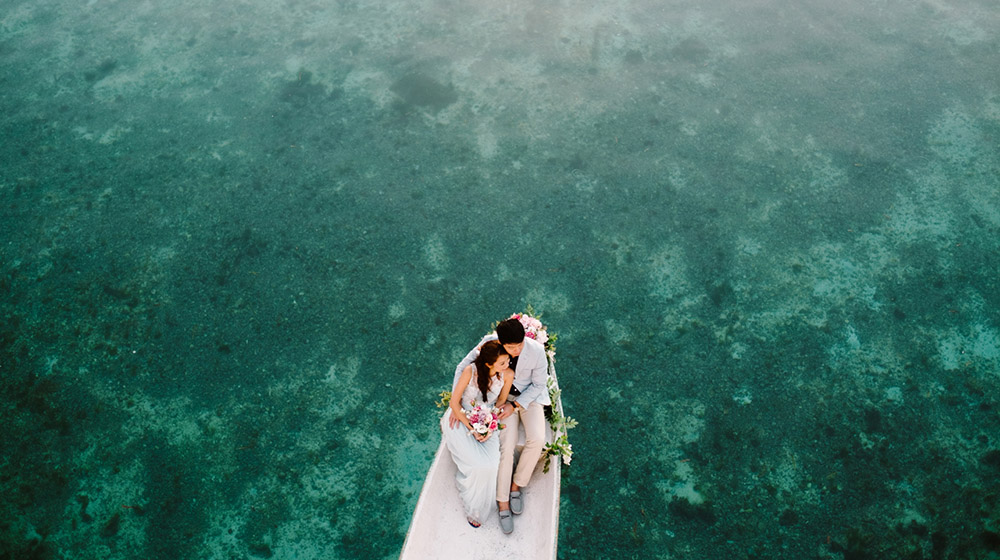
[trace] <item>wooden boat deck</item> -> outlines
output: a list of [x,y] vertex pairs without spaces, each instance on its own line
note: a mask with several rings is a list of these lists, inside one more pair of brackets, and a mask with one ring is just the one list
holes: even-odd
[[553,457],[548,474],[542,472],[544,459],[537,465],[529,486],[523,489],[525,508],[523,514],[514,516],[514,532],[508,536],[502,533],[497,515],[493,515],[477,529],[468,524],[455,482],[456,467],[443,441],[438,448],[421,492],[400,558],[404,560],[456,559],[463,558],[504,559],[508,558],[554,560],[556,556],[558,534],[561,462],[559,457]]
[[[500,528],[498,515],[494,513],[476,529],[468,524],[456,483],[457,468],[445,443],[441,441],[424,482],[400,556],[400,560],[451,560],[469,558],[481,559],[556,560],[559,528],[560,484],[562,457],[552,456],[549,472],[543,473],[544,457],[536,464],[529,486],[522,488],[525,506],[523,514],[514,516],[514,532],[506,536]],[[551,405],[559,414],[563,413],[554,363],[554,352],[548,355],[548,374],[555,386],[555,398]],[[515,450],[515,460],[519,457],[525,438],[523,426],[519,426],[518,444]],[[554,442],[556,435],[547,422],[546,443]]]

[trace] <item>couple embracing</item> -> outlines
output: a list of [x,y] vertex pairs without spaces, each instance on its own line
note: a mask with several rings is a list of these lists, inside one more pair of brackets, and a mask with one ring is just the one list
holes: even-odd
[[[510,534],[514,528],[513,515],[521,514],[525,505],[521,489],[529,484],[532,473],[543,451],[546,423],[543,407],[551,404],[547,388],[548,364],[544,345],[525,335],[525,328],[517,318],[510,318],[498,324],[495,333],[489,334],[457,366],[449,409],[441,419],[443,437],[457,467],[457,484],[470,525],[478,528],[497,507],[503,533]],[[503,424],[496,432],[471,421],[468,412],[477,408],[481,410],[499,410],[496,420]],[[526,439],[515,470],[514,457],[519,425],[524,427]]]

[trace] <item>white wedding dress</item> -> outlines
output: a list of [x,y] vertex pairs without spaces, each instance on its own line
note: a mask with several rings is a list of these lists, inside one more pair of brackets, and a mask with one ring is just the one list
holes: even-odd
[[[499,433],[494,432],[486,442],[480,442],[473,437],[464,425],[459,424],[454,428],[449,427],[451,412],[450,407],[442,418],[440,423],[444,439],[457,467],[456,484],[467,514],[471,518],[481,523],[496,509],[497,474],[500,460]],[[461,398],[462,409],[469,410],[473,407],[472,403],[482,404],[482,394],[473,378],[468,385]],[[492,377],[487,396],[486,405],[494,405],[503,387],[502,378]]]

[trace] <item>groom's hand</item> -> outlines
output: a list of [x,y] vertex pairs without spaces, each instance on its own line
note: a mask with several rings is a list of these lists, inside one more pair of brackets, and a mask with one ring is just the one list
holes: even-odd
[[501,412],[498,416],[498,420],[503,420],[510,416],[514,411],[516,407],[515,407],[509,403],[505,403],[502,408]]

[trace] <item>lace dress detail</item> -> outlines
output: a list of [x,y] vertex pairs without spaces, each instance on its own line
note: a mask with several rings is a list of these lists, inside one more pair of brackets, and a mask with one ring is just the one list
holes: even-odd
[[[471,403],[481,404],[483,401],[482,394],[473,377],[463,393],[461,400],[461,405],[464,410],[468,410],[475,406]],[[503,378],[493,377],[488,388],[486,404],[491,405],[495,404],[500,393],[503,387]]]

